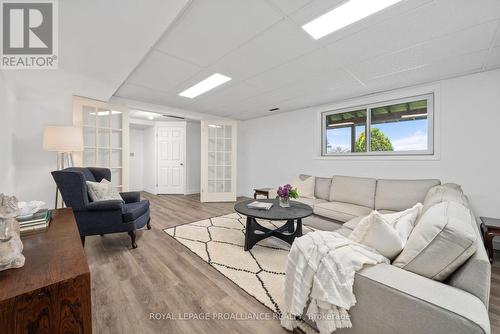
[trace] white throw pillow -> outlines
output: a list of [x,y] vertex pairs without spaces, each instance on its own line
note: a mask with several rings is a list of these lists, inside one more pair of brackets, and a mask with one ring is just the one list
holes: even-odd
[[108,200],[123,200],[119,193],[116,189],[112,184],[112,183],[105,179],[102,179],[100,183],[90,181],[86,181],[89,196],[93,202]]
[[316,198],[314,197],[315,185],[315,178],[314,176],[304,175],[299,175],[298,177],[294,177],[291,183],[291,184],[293,188],[297,188],[298,193],[300,197],[312,198]]
[[422,208],[422,204],[418,203],[413,207],[401,212],[386,214],[381,214],[375,210],[368,216],[362,219],[350,235],[349,238],[354,241],[365,245],[375,249],[381,254],[390,260],[394,259],[403,249],[413,228]]

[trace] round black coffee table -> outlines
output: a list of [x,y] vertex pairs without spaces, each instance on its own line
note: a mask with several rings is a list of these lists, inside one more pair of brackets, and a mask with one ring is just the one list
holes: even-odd
[[[273,236],[286,242],[292,244],[295,238],[302,236],[302,218],[309,216],[313,213],[313,209],[308,205],[295,201],[290,201],[291,207],[287,208],[280,207],[278,199],[262,200],[258,202],[263,202],[274,203],[270,210],[261,210],[248,208],[247,205],[255,200],[244,200],[238,203],[234,207],[235,211],[243,215],[247,216],[244,251],[248,251],[258,242],[266,238]],[[256,220],[256,218],[275,221],[278,220],[287,222],[282,226],[273,230],[260,225]],[[294,226],[296,220],[296,227]]]

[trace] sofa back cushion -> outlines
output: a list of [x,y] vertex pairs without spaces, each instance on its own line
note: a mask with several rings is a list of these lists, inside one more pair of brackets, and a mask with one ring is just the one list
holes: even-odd
[[408,180],[386,179],[379,179],[377,182],[375,198],[375,210],[385,210],[402,211],[412,207],[417,203],[423,203],[427,193],[433,187],[440,184],[440,181],[436,179]]
[[346,176],[342,176],[334,175],[332,181],[329,200],[332,201],[349,203],[367,207],[374,208],[374,203],[376,183],[376,179]]
[[332,178],[318,177],[316,177],[316,181],[314,194],[315,198],[324,200],[328,201],[330,196],[330,191],[332,180]]
[[436,204],[446,201],[449,201],[459,203],[469,208],[468,200],[462,190],[460,185],[452,183],[447,183],[445,184],[436,186],[431,188],[426,195],[423,203],[424,205],[423,212],[427,211],[428,209]]
[[399,256],[394,260],[393,265],[432,279],[443,281],[464,263],[475,253],[477,246],[476,242],[478,235],[474,229],[475,219],[470,209],[456,202],[441,202],[428,209],[420,218],[410,236],[405,247]]

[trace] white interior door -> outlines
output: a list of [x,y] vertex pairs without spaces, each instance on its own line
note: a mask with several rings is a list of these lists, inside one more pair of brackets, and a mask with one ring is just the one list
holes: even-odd
[[233,121],[201,121],[201,194],[200,198],[202,202],[213,202],[236,201],[237,157],[237,122]]
[[157,126],[157,168],[158,194],[185,194],[185,157],[186,131],[185,122],[181,125]]

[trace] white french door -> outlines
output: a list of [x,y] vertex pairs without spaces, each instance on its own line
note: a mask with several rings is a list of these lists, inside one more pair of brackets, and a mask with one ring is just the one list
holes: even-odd
[[157,177],[158,183],[157,190],[158,194],[185,194],[185,165],[186,125],[183,123],[180,125],[157,126]]
[[123,106],[113,105],[109,103],[76,96],[73,99],[73,121],[74,125],[82,128],[84,143],[84,151],[75,153],[75,166],[96,167],[105,167],[111,169],[111,181],[119,191],[128,191],[129,181],[129,128],[128,109]]
[[201,191],[200,198],[201,202],[223,202],[236,200],[237,160],[237,122],[233,121],[213,121],[203,120],[201,123]]

